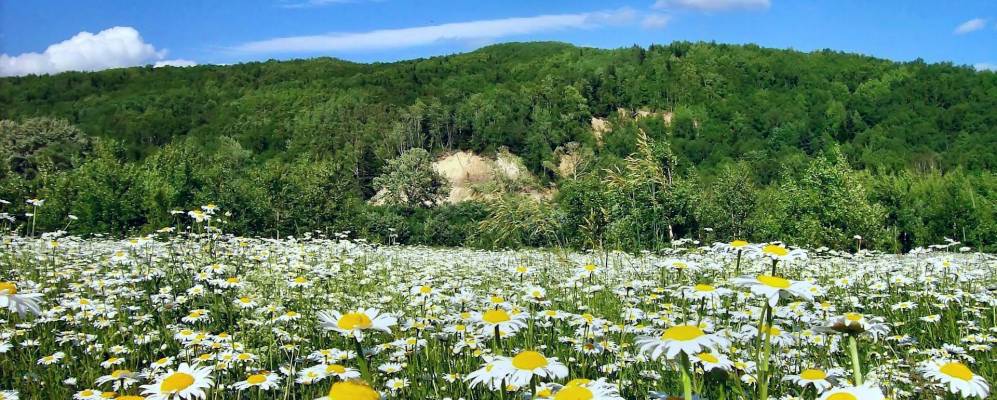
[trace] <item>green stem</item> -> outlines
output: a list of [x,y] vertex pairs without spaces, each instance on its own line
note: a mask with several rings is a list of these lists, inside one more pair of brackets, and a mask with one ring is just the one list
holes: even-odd
[[773,311],[766,300],[758,330],[758,336],[761,341],[761,354],[757,361],[757,382],[759,395],[759,399],[768,399],[769,365],[771,350],[771,333],[772,315]]
[[848,341],[849,351],[851,359],[852,365],[853,376],[856,385],[863,385],[863,380],[857,344],[857,339],[856,341],[855,335],[848,335]]
[[368,362],[364,353],[362,345],[360,341],[354,337],[355,350],[356,350],[359,361],[362,376],[365,381],[370,384],[373,384],[372,377],[369,370]]
[[692,385],[690,369],[690,362],[687,354],[681,351],[681,364],[680,369],[683,388],[683,394],[684,400],[692,400]]

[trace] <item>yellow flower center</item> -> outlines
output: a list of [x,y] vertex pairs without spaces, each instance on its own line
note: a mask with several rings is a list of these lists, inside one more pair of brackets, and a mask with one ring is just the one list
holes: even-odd
[[799,374],[800,378],[807,380],[821,380],[826,379],[827,375],[824,371],[817,369],[806,369]]
[[588,264],[584,266],[584,269],[589,272],[591,272],[595,271],[597,267],[593,264]]
[[591,382],[591,380],[590,379],[582,378],[577,378],[572,380],[565,384],[565,386],[580,386],[585,385]]
[[709,363],[718,363],[719,361],[718,357],[715,356],[710,353],[704,353],[706,352],[698,354],[698,358],[702,360]]
[[328,400],[377,400],[380,396],[378,392],[362,381],[346,381],[344,382],[338,382],[332,385],[328,395]]
[[944,374],[964,381],[970,381],[973,377],[973,373],[968,367],[963,364],[959,362],[949,362],[940,367],[940,371]]
[[832,394],[825,400],[857,400],[859,399],[855,396],[849,393],[845,392],[840,392]]
[[526,267],[522,266],[518,266],[516,269],[516,272],[519,273],[525,273],[528,271]]
[[705,332],[697,326],[691,325],[679,325],[677,326],[671,327],[664,331],[661,337],[663,339],[681,341],[690,341],[705,335]]
[[863,318],[862,314],[856,313],[846,313],[844,317],[850,321],[856,322],[859,321]]
[[493,296],[491,297],[490,298],[490,302],[493,304],[500,304],[504,302],[505,301],[503,297],[499,296]]
[[295,283],[302,284],[307,282],[306,278],[302,277],[296,277],[294,280]]
[[249,384],[254,385],[258,385],[264,383],[267,379],[265,375],[261,374],[256,374],[249,376],[246,381]]
[[748,245],[749,244],[747,241],[741,240],[735,240],[730,243],[730,247],[736,248],[740,248]]
[[672,266],[677,269],[684,269],[688,267],[688,264],[684,262],[677,261],[672,263]]
[[432,288],[428,286],[422,286],[419,288],[419,292],[422,294],[430,294],[432,290]]
[[131,371],[125,369],[121,369],[119,370],[114,370],[111,374],[111,376],[115,379],[119,379],[130,374]]
[[144,400],[145,398],[140,396],[130,395],[124,395],[126,396],[121,396],[116,398],[115,400]]
[[0,282],[0,294],[13,295],[17,294],[17,289],[16,285],[12,282]]
[[345,314],[339,319],[338,324],[339,328],[346,330],[361,329],[369,329],[372,325],[372,320],[364,313],[357,312]]
[[160,388],[161,392],[173,394],[177,393],[186,389],[194,384],[195,380],[193,376],[187,373],[181,372],[175,372],[164,379]]
[[505,310],[501,309],[495,310],[490,310],[484,313],[482,317],[483,320],[491,324],[496,324],[508,321],[512,319]]
[[592,391],[582,386],[565,386],[555,394],[554,399],[557,400],[589,400],[594,398]]
[[767,286],[780,289],[786,289],[790,287],[790,281],[786,279],[779,277],[768,275],[759,275],[756,279],[761,283]]
[[342,374],[346,372],[346,368],[344,366],[337,364],[331,364],[326,367],[326,373],[329,373]]
[[533,370],[547,366],[548,362],[544,356],[538,352],[534,351],[524,351],[515,356],[512,360],[512,364],[515,368],[523,370]]
[[240,281],[238,277],[231,277],[226,279],[227,282],[230,283],[234,284],[235,283],[239,283],[239,281]]
[[715,290],[715,287],[707,284],[698,284],[694,286],[694,290],[701,292],[711,292]]
[[784,257],[788,254],[788,250],[784,247],[776,245],[770,245],[772,244],[764,246],[763,251],[765,254],[772,255],[780,257]]
[[251,302],[251,299],[248,297],[242,297],[238,300],[241,302],[245,304],[247,304]]

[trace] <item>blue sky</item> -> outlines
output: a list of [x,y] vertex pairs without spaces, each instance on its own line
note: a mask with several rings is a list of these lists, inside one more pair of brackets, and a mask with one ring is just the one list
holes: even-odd
[[899,60],[922,58],[930,62],[947,61],[990,69],[997,67],[997,1],[792,1],[788,0],[502,1],[303,0],[167,1],[0,0],[0,75],[55,72],[70,69],[92,70],[130,65],[159,64],[183,65],[329,56],[358,61],[388,61],[468,51],[487,44],[510,41],[557,40],[581,45],[609,48],[684,40],[758,44],[767,47],[809,50],[828,48]]

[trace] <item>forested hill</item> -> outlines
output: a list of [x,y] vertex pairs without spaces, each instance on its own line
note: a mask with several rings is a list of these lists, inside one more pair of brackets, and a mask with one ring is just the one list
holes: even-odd
[[[837,142],[855,167],[896,169],[927,165],[943,168],[995,169],[997,157],[997,74],[947,64],[899,63],[832,51],[805,53],[746,46],[678,42],[671,45],[605,50],[554,43],[515,43],[490,46],[470,53],[391,63],[359,64],[329,58],[186,68],[131,68],[92,72],[0,79],[0,118],[17,120],[32,116],[62,116],[88,134],[118,139],[126,144],[133,157],[141,157],[181,136],[206,137],[227,136],[266,158],[305,151],[328,155],[362,145],[382,159],[396,155],[399,146],[469,149],[488,153],[503,145],[525,158],[536,172],[557,146],[573,141],[588,143],[593,139],[586,128],[589,116],[611,116],[618,108],[670,111],[675,115],[673,150],[692,164],[710,167],[726,160],[747,157],[769,161],[818,152]],[[610,143],[609,150],[622,157],[632,151],[630,143]]]
[[[997,226],[997,74],[949,64],[901,63],[835,51],[801,52],[746,45],[677,42],[672,44],[604,50],[557,43],[513,43],[490,46],[469,53],[390,63],[359,64],[330,58],[177,68],[144,67],[0,79],[0,199],[16,202],[0,209],[17,226],[56,229],[66,226],[68,213],[80,218],[67,226],[76,233],[147,231],[184,223],[174,210],[188,210],[212,202],[231,212],[225,229],[234,233],[268,235],[343,228],[378,240],[438,244],[613,246],[627,249],[656,248],[678,238],[780,240],[812,246],[859,247],[852,235],[862,235],[867,245],[894,251],[951,239],[994,250]],[[530,179],[494,183],[475,201],[447,205],[428,201],[383,206],[376,193],[402,193],[398,199],[432,198],[441,178],[423,173],[429,161],[461,150],[488,157],[518,155]],[[31,224],[21,216],[32,211],[22,200],[34,197],[48,199]],[[394,191],[391,182],[409,187]]]

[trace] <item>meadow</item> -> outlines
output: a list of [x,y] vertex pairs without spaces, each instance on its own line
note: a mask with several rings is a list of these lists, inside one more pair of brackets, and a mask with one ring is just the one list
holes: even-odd
[[122,240],[98,235],[82,239],[62,232],[3,234],[0,252],[0,399],[301,399],[362,400],[382,398],[415,399],[820,399],[824,400],[988,398],[997,370],[993,346],[997,340],[997,257],[950,242],[900,255],[863,250],[853,253],[798,248],[778,243],[701,243],[681,239],[662,252],[571,251],[554,249],[489,250],[376,245],[344,233],[268,239],[232,236],[210,226],[211,208],[191,212],[190,226]]

